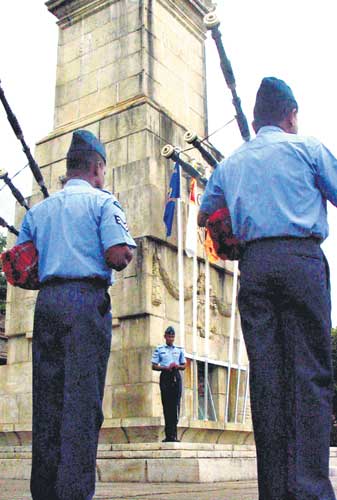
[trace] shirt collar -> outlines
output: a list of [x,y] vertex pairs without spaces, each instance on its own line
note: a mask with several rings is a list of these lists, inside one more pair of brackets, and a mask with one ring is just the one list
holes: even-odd
[[257,136],[267,133],[274,132],[283,132],[284,134],[284,130],[280,127],[272,125],[267,125],[269,126],[265,126],[261,127],[257,133]]
[[87,181],[83,179],[77,179],[73,178],[75,179],[70,179],[66,182],[65,187],[65,188],[75,186],[81,185],[88,186],[92,188],[92,185]]

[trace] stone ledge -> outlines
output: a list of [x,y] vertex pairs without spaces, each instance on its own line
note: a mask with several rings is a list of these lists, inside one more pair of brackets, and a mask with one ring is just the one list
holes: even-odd
[[[96,474],[97,481],[108,482],[116,481],[121,482],[137,482],[141,483],[154,482],[185,482],[196,483],[219,482],[238,480],[256,480],[256,462],[254,446],[249,446],[184,443],[129,443],[116,445],[99,445]],[[0,479],[29,479],[31,463],[31,446],[1,446],[0,451]],[[337,477],[337,467],[330,467],[330,477]],[[336,456],[337,448],[331,448],[331,457]]]

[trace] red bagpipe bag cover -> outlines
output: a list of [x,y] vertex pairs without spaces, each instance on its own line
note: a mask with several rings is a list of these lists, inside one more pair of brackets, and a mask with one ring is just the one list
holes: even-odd
[[239,260],[241,255],[242,248],[239,240],[233,235],[231,219],[229,211],[227,207],[224,207],[213,213],[208,219],[207,227],[214,245],[214,249],[220,259],[225,260]]
[[11,249],[4,252],[0,255],[2,263],[2,268],[7,281],[13,286],[17,286],[24,289],[35,290],[39,289],[40,285],[38,277],[38,253],[32,241],[29,241],[22,244],[16,245]]

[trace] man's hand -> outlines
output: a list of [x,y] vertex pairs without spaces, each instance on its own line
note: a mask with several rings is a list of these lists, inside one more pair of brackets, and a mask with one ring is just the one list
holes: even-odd
[[199,210],[198,215],[197,222],[199,227],[204,227],[207,225],[207,221],[209,217],[209,214],[201,210]]
[[108,266],[117,271],[120,271],[127,267],[133,257],[133,253],[131,249],[125,244],[118,245],[112,246],[106,250],[105,255],[105,260]]

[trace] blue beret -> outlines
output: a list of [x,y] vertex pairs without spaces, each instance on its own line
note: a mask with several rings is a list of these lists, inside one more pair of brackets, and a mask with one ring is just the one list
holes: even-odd
[[265,77],[262,81],[257,93],[255,106],[254,109],[254,120],[261,121],[276,120],[283,117],[282,112],[290,107],[294,109],[298,109],[297,103],[291,88],[282,80],[272,77]]
[[98,140],[94,134],[89,131],[85,130],[78,130],[73,133],[72,140],[70,147],[67,154],[67,158],[71,158],[74,153],[88,151],[95,152],[99,154],[103,159],[106,163],[106,154],[104,145]]

